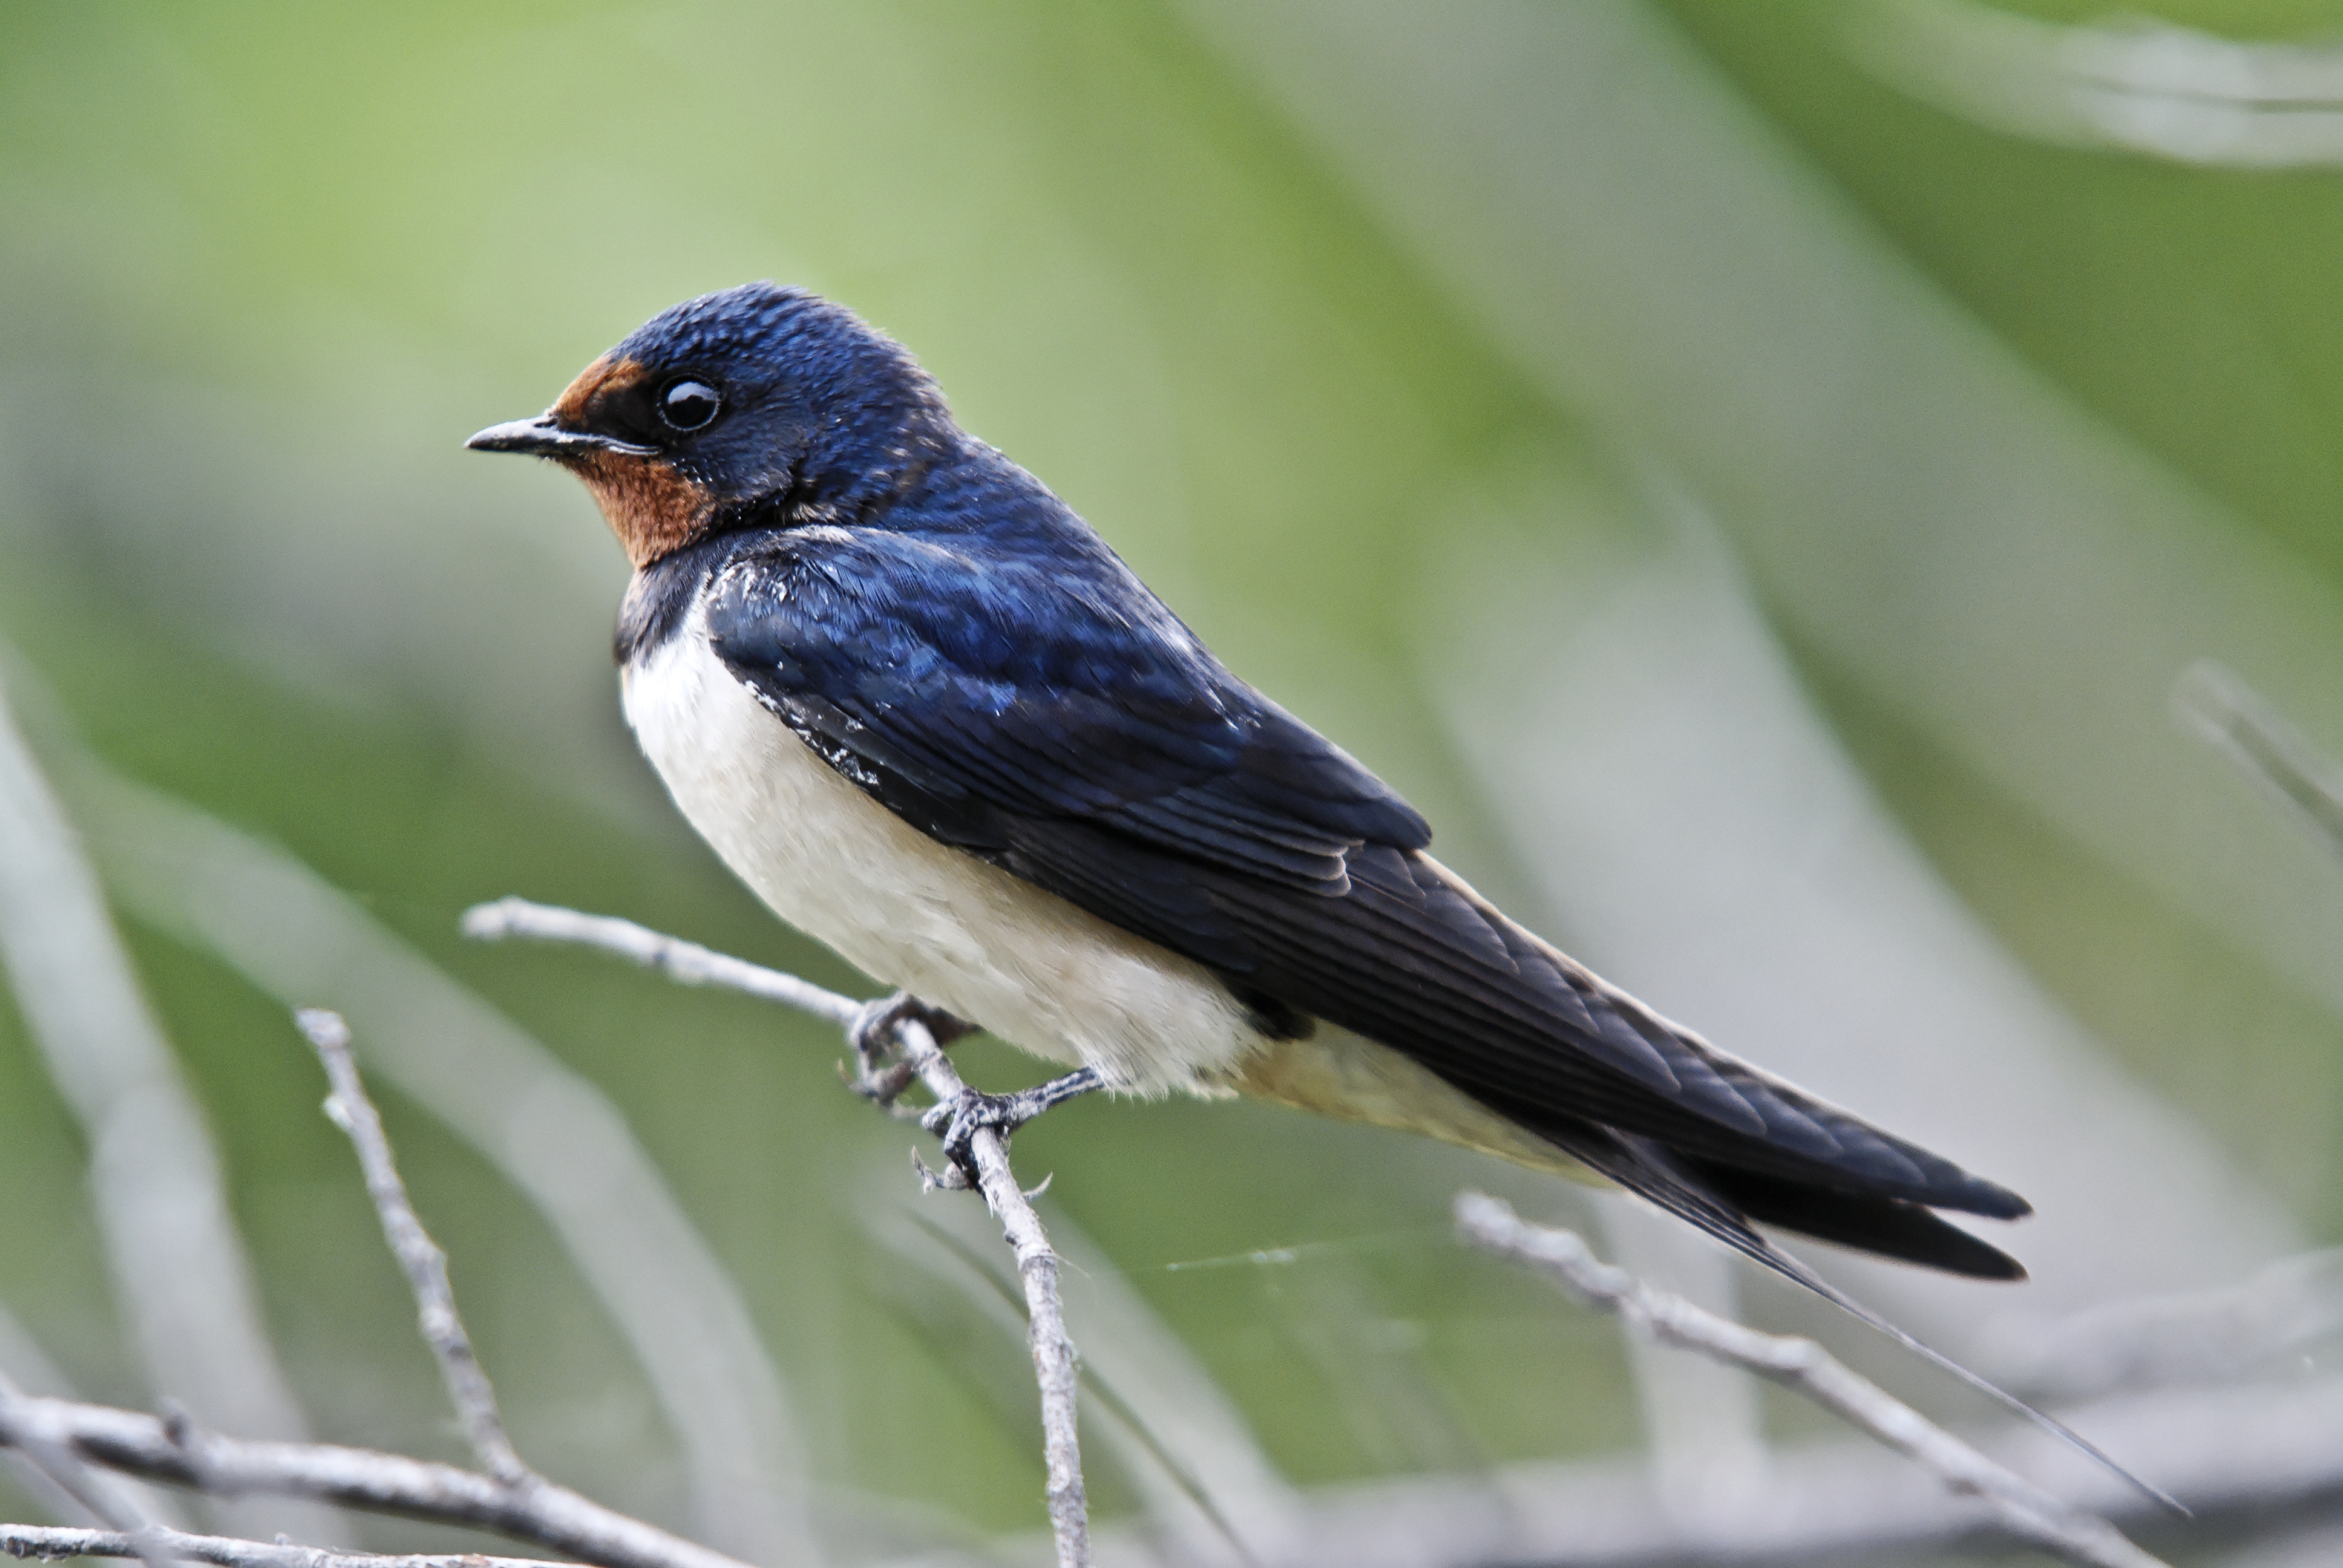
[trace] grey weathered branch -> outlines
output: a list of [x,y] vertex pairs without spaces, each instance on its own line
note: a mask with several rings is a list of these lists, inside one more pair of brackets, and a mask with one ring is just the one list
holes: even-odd
[[339,1015],[318,1008],[298,1010],[296,1020],[321,1060],[332,1089],[324,1107],[328,1116],[351,1140],[389,1247],[406,1272],[417,1305],[420,1332],[439,1364],[447,1391],[477,1459],[498,1481],[518,1488],[538,1479],[514,1449],[506,1432],[491,1385],[474,1352],[454,1301],[444,1252],[434,1243],[413,1209],[378,1114],[367,1094],[349,1048],[349,1030]]
[[[180,1556],[252,1568],[320,1568],[337,1563],[427,1563],[436,1560],[370,1558],[284,1543],[191,1536],[154,1527],[121,1506],[82,1468],[86,1462],[226,1498],[263,1493],[339,1503],[367,1510],[488,1529],[572,1553],[606,1568],[744,1568],[734,1560],[611,1510],[540,1477],[521,1461],[504,1432],[491,1386],[475,1357],[454,1302],[444,1258],[412,1209],[379,1120],[349,1053],[347,1027],[333,1013],[311,1009],[297,1016],[332,1084],[327,1112],[351,1138],[387,1241],[409,1279],[426,1340],[438,1361],[452,1400],[488,1475],[392,1454],[328,1445],[243,1441],[201,1431],[180,1412],[164,1418],[0,1390],[0,1446],[15,1448],[114,1530],[80,1533],[105,1540],[97,1554],[137,1554],[158,1565]],[[5,1546],[16,1555],[63,1555],[66,1535],[10,1525]]]
[[223,1568],[568,1568],[538,1560],[467,1554],[393,1555],[342,1552],[281,1543],[267,1543],[150,1526],[136,1532],[6,1524],[0,1524],[0,1554],[28,1561],[58,1561],[84,1557],[134,1557],[211,1563]]
[[[1314,1487],[1300,1493],[1297,1533],[1307,1550],[1259,1557],[1282,1568],[1488,1568],[1496,1563],[1556,1568],[1671,1568],[1727,1560],[1738,1568],[1808,1568],[1819,1562],[1939,1561],[1965,1550],[1995,1551],[2003,1534],[1990,1512],[1868,1435],[1851,1432],[1770,1444],[1760,1498],[1731,1514],[1713,1514],[1659,1485],[1644,1454],[1510,1462],[1450,1473],[1417,1473]],[[2176,1484],[2196,1508],[2199,1543],[2260,1538],[2280,1519],[2308,1523],[2331,1513],[2343,1493],[2343,1454],[2331,1439],[2343,1426],[2343,1376],[2320,1375],[2218,1389],[2189,1388],[2100,1400],[2069,1412],[2093,1429],[2122,1433],[2126,1455]],[[2144,1530],[2172,1530],[2172,1523],[2136,1492],[2046,1433],[2016,1425],[1988,1439],[1990,1455],[2109,1518],[2137,1518]],[[1191,1559],[1167,1548],[1156,1524],[1110,1525],[1098,1532],[1101,1561],[1189,1568]],[[1047,1548],[1038,1537],[993,1543],[1002,1562],[1034,1561]],[[889,1558],[889,1568],[938,1568],[930,1553]]]
[[45,1430],[37,1420],[28,1419],[19,1408],[25,1397],[14,1382],[0,1372],[0,1430],[15,1432],[14,1449],[28,1471],[70,1504],[85,1511],[98,1523],[135,1543],[133,1553],[146,1559],[151,1568],[165,1568],[168,1560],[159,1556],[153,1543],[151,1522],[107,1480],[86,1466],[55,1432]]
[[1613,1313],[1660,1342],[1747,1369],[1821,1405],[1924,1466],[1954,1490],[1980,1498],[2011,1533],[2071,1563],[2089,1568],[2160,1568],[2160,1561],[2134,1545],[2111,1525],[2046,1493],[1916,1412],[1838,1362],[1812,1340],[1758,1332],[1654,1289],[1597,1260],[1575,1232],[1525,1222],[1502,1200],[1470,1191],[1458,1195],[1454,1212],[1461,1233],[1478,1246],[1536,1267],[1591,1306]]
[[477,1472],[396,1454],[327,1444],[240,1440],[145,1413],[66,1401],[27,1397],[0,1406],[0,1445],[17,1447],[29,1436],[55,1442],[81,1462],[222,1498],[263,1494],[316,1499],[370,1512],[484,1529],[570,1554],[605,1568],[746,1568],[736,1560],[616,1512],[540,1477],[515,1485]]
[[[989,1127],[975,1133],[971,1148],[980,1189],[1013,1252],[1026,1299],[1030,1340],[1041,1403],[1049,1508],[1061,1568],[1087,1568],[1090,1562],[1086,1488],[1081,1466],[1077,1417],[1078,1356],[1064,1325],[1059,1289],[1059,1261],[1035,1211],[1009,1163],[1005,1141]],[[924,1023],[914,1019],[899,1021],[895,1030],[903,1059],[940,1103],[949,1104],[966,1092],[966,1087]],[[921,1168],[922,1181],[950,1184],[930,1176]]]
[[[786,1383],[736,1282],[608,1095],[281,847],[263,841],[59,746],[60,766],[113,896],[145,924],[209,953],[289,1009],[329,996],[362,1040],[369,1083],[389,1086],[472,1149],[537,1211],[632,1355],[678,1443],[693,1537],[741,1560],[820,1568],[816,1532],[805,1511],[806,1444]],[[276,1509],[267,1527],[239,1532],[269,1540],[280,1527],[302,1541],[346,1542],[348,1530],[310,1533]],[[215,1429],[288,1439],[301,1435],[224,1418],[187,1401]],[[558,1128],[560,1136],[515,1136],[526,1128]],[[185,1391],[185,1384],[157,1375],[156,1386]]]
[[708,985],[739,991],[809,1013],[845,1029],[859,1019],[865,1004],[790,975],[737,959],[618,918],[590,915],[571,910],[509,897],[470,908],[461,918],[463,934],[485,941],[515,937],[593,947],[621,956],[686,985]]
[[[1026,1299],[1030,1342],[1041,1395],[1050,1514],[1060,1568],[1085,1568],[1091,1560],[1086,1492],[1081,1466],[1076,1404],[1079,1362],[1060,1307],[1058,1260],[1036,1213],[1009,1164],[1005,1141],[995,1130],[978,1131],[970,1146],[978,1186],[1013,1251]],[[627,921],[509,897],[468,910],[462,920],[465,934],[481,940],[520,938],[584,945],[619,955],[686,983],[719,985],[809,1012],[854,1034],[870,1004]],[[940,1104],[953,1103],[969,1091],[925,1023],[914,1016],[898,1016],[891,1030],[900,1060]],[[920,1167],[928,1185],[960,1186],[959,1171],[949,1167],[940,1177]]]

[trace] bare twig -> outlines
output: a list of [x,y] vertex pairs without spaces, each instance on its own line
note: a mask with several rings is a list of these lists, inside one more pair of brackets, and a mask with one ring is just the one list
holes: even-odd
[[1478,1246],[1538,1268],[1592,1306],[1615,1314],[1656,1340],[1747,1369],[1811,1399],[1924,1466],[1954,1490],[1979,1497],[2010,1532],[2069,1563],[2090,1568],[2159,1568],[2159,1560],[2136,1547],[2108,1523],[2049,1495],[1933,1423],[1847,1368],[1809,1339],[1761,1333],[1654,1289],[1596,1259],[1576,1233],[1525,1222],[1501,1200],[1468,1191],[1456,1198],[1455,1215],[1461,1233]]
[[[0,1373],[0,1437],[5,1437],[33,1473],[104,1526],[119,1533],[143,1533],[150,1527],[142,1512],[105,1479],[92,1473],[55,1432],[45,1429],[22,1411],[25,1395],[5,1373]],[[138,1552],[156,1568],[162,1568],[162,1562],[146,1550]]]
[[[971,1145],[980,1188],[1015,1256],[1026,1299],[1030,1339],[1041,1396],[1049,1506],[1061,1568],[1086,1568],[1090,1562],[1086,1490],[1081,1466],[1077,1419],[1078,1356],[1064,1326],[1060,1297],[1058,1261],[1036,1213],[1009,1164],[1005,1144],[996,1129],[978,1130]],[[907,1018],[895,1027],[903,1057],[940,1103],[952,1103],[967,1088],[922,1021]],[[921,1168],[922,1181],[949,1186],[950,1182],[930,1176]]]
[[508,1485],[523,1486],[538,1479],[514,1449],[505,1430],[491,1385],[474,1352],[454,1301],[444,1253],[429,1237],[413,1209],[377,1111],[368,1097],[350,1051],[348,1029],[339,1015],[322,1009],[304,1009],[296,1013],[297,1021],[320,1059],[331,1085],[326,1113],[351,1140],[389,1247],[406,1272],[418,1308],[420,1330],[440,1367],[449,1394],[476,1456],[489,1473]]
[[613,1511],[540,1477],[520,1460],[504,1432],[490,1384],[472,1351],[447,1279],[446,1260],[415,1215],[379,1119],[350,1056],[348,1029],[334,1012],[307,1009],[297,1020],[322,1061],[332,1087],[327,1112],[351,1139],[391,1249],[408,1275],[423,1329],[486,1475],[397,1455],[319,1444],[245,1442],[201,1431],[181,1412],[160,1418],[61,1400],[27,1398],[0,1388],[0,1442],[23,1453],[114,1530],[107,1532],[46,1532],[14,1525],[0,1527],[0,1547],[17,1556],[140,1555],[157,1567],[182,1556],[239,1568],[330,1568],[337,1564],[414,1568],[516,1562],[485,1558],[377,1557],[296,1545],[187,1534],[145,1524],[83,1470],[84,1462],[224,1497],[266,1493],[339,1503],[366,1510],[485,1528],[569,1553],[605,1568],[745,1568],[734,1560]]
[[[1990,1561],[2002,1532],[1993,1514],[1864,1432],[1788,1441],[1770,1447],[1763,1497],[1728,1519],[1707,1518],[1660,1486],[1644,1454],[1506,1462],[1450,1473],[1414,1473],[1312,1487],[1300,1493],[1299,1551],[1259,1558],[1280,1568],[1472,1568],[1534,1563],[1543,1568],[1683,1568],[1691,1563],[1731,1563],[1736,1568],[1812,1568],[1816,1563]],[[2331,1516],[2343,1491],[2343,1458],[2332,1438],[2343,1426],[2343,1376],[2271,1382],[2244,1388],[2171,1390],[2096,1402],[2080,1412],[2091,1427],[2117,1430],[2151,1471],[2184,1480],[2198,1543],[2258,1540],[2288,1519],[2305,1526]],[[2129,1488],[2046,1434],[2018,1426],[1994,1434],[1988,1452],[2026,1473],[2053,1473],[2061,1491],[2105,1515],[2137,1517],[2145,1530],[2170,1530],[2170,1521]],[[1105,1525],[1097,1533],[1100,1559],[1120,1564],[1192,1564],[1150,1522]],[[1000,1562],[1032,1562],[1047,1549],[1039,1533],[990,1543]],[[884,1560],[886,1568],[940,1568],[933,1554],[909,1552]],[[2343,1561],[2338,1552],[2288,1561],[2288,1568]]]
[[864,1004],[790,975],[750,963],[618,918],[598,916],[509,897],[472,907],[462,915],[462,933],[476,940],[491,940],[514,937],[590,946],[622,956],[686,985],[709,985],[737,990],[804,1011],[845,1028],[855,1020]]
[[0,1442],[14,1447],[24,1430],[48,1436],[82,1460],[123,1473],[226,1498],[258,1494],[309,1498],[373,1512],[489,1530],[611,1568],[746,1568],[738,1561],[620,1513],[540,1477],[520,1487],[476,1472],[396,1454],[335,1445],[239,1440],[140,1412],[60,1400],[26,1398],[13,1402],[0,1428]]
[[[970,1145],[978,1185],[1016,1257],[1028,1310],[1029,1333],[1041,1402],[1050,1513],[1061,1568],[1078,1568],[1090,1563],[1086,1493],[1081,1467],[1076,1409],[1077,1354],[1064,1326],[1059,1294],[1058,1260],[1034,1210],[1010,1167],[1004,1141],[996,1131],[982,1129]],[[793,1007],[852,1031],[867,1005],[789,975],[713,952],[625,920],[508,898],[467,910],[462,926],[467,934],[484,940],[515,937],[581,944],[617,954],[689,983],[719,985]],[[968,1090],[924,1022],[906,1015],[893,1024],[900,1058],[941,1105],[957,1101]],[[947,1187],[964,1186],[964,1179],[950,1166],[940,1175],[920,1167],[923,1184]]]
[[[87,823],[108,890],[146,922],[215,956],[289,1008],[328,998],[363,1039],[369,1082],[391,1085],[471,1147],[538,1211],[633,1355],[678,1442],[691,1499],[692,1536],[741,1560],[820,1568],[820,1547],[805,1503],[806,1442],[786,1384],[738,1285],[608,1095],[286,850],[107,770],[84,754],[58,744],[60,775]],[[271,1519],[262,1539],[283,1528],[303,1541],[346,1541],[348,1532],[315,1533]],[[205,1412],[212,1425],[249,1435],[296,1436],[261,1429]]]
[[171,1560],[156,1543],[154,1522],[109,1478],[95,1473],[79,1459],[59,1434],[23,1411],[24,1392],[12,1379],[0,1372],[0,1432],[13,1432],[15,1451],[31,1472],[109,1531],[122,1533],[148,1568],[170,1568]]
[[468,1554],[392,1555],[340,1552],[287,1543],[268,1543],[152,1527],[136,1533],[0,1523],[0,1554],[22,1560],[55,1561],[82,1557],[133,1557],[153,1552],[167,1561],[207,1563],[225,1568],[566,1568],[545,1561]]

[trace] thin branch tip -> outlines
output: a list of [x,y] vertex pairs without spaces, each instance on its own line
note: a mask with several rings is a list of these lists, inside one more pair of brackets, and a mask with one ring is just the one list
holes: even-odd
[[512,929],[510,906],[518,901],[508,897],[471,906],[465,910],[459,919],[459,931],[465,938],[477,940],[494,940],[509,934]]
[[1571,1294],[1658,1341],[1755,1373],[1805,1396],[1921,1465],[1950,1489],[1978,1498],[2010,1533],[2081,1568],[2163,1568],[2160,1561],[2134,1545],[2111,1524],[2037,1488],[1854,1372],[1813,1339],[1761,1333],[1655,1288],[1598,1259],[1575,1231],[1528,1222],[1502,1200],[1471,1191],[1458,1193],[1453,1211],[1461,1235],[1486,1251],[1527,1264],[1555,1281]]
[[339,1013],[327,1009],[312,1007],[295,1010],[294,1017],[297,1024],[316,1050],[323,1050],[347,1049],[351,1038],[347,1024]]
[[509,1442],[490,1381],[479,1363],[454,1300],[445,1254],[429,1235],[414,1209],[383,1127],[350,1050],[350,1031],[337,1013],[309,1008],[295,1015],[326,1070],[331,1089],[325,1112],[350,1140],[388,1246],[407,1277],[421,1334],[439,1365],[446,1389],[477,1458],[490,1475],[512,1488],[533,1485],[538,1478]]

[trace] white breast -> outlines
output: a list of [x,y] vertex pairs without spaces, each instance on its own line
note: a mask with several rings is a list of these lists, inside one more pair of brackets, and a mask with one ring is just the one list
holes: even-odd
[[625,715],[687,819],[775,912],[886,985],[905,988],[1020,1047],[1061,1062],[1095,1066],[1114,1088],[1150,1093],[1178,1087],[1203,1091],[1263,1044],[1242,1008],[1208,971],[965,853],[933,842],[839,776],[763,706],[712,652],[698,615],[621,678]]

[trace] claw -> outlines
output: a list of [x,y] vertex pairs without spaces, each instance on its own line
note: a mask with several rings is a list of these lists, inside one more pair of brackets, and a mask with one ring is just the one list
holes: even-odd
[[860,1055],[853,1065],[842,1060],[835,1064],[839,1080],[853,1092],[870,1101],[890,1116],[897,1120],[917,1121],[921,1113],[920,1110],[900,1104],[900,1096],[909,1086],[912,1077],[908,1069],[898,1064],[877,1075],[861,1063]]
[[968,1089],[953,1101],[934,1106],[920,1119],[923,1129],[941,1138],[948,1165],[973,1187],[980,1177],[973,1157],[973,1139],[979,1131],[990,1128],[999,1132],[1004,1143],[1018,1129],[1048,1110],[1102,1085],[1096,1070],[1085,1067],[1043,1084],[1009,1094],[992,1095]]
[[974,1026],[923,1001],[906,990],[866,1004],[846,1030],[857,1057],[856,1069],[849,1080],[856,1092],[890,1109],[916,1075],[906,1063],[887,1061],[896,1049],[896,1032],[903,1022],[916,1020],[925,1026],[940,1048],[974,1030]]

